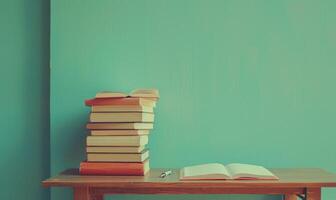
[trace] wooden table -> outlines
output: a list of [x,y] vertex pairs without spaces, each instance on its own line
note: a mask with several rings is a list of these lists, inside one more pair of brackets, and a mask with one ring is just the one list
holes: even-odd
[[127,176],[80,176],[77,169],[70,169],[56,176],[43,181],[43,186],[48,187],[60,186],[65,187],[72,187],[74,191],[74,200],[102,200],[105,194],[278,194],[283,195],[285,200],[293,200],[299,198],[306,200],[321,200],[321,187],[336,187],[336,175],[321,169],[271,169],[272,172],[278,176],[281,180],[238,180],[194,181],[179,181],[179,170],[175,169],[171,175],[165,178],[159,178],[160,174],[167,169],[152,169],[145,177]]

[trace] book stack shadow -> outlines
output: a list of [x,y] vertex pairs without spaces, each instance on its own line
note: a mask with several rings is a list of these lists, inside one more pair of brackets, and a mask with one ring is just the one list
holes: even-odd
[[95,98],[86,100],[85,104],[91,107],[91,112],[89,116],[89,120],[87,127],[89,134],[86,139],[86,150],[87,160],[80,163],[80,174],[85,175],[102,175],[133,176],[144,176],[149,170],[149,151],[146,146],[148,144],[149,134],[153,128],[154,120],[154,110],[158,96],[158,90],[136,90],[128,95],[122,93],[108,92],[103,92],[97,93]]

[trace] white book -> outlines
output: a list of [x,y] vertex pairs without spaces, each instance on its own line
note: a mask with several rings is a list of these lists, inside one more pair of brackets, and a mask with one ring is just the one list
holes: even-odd
[[138,153],[142,152],[145,148],[145,146],[87,146],[86,148],[86,152],[89,153]]
[[142,112],[153,113],[153,107],[147,106],[128,105],[127,105],[98,105],[96,106],[91,106],[92,112]]
[[154,114],[152,113],[146,113],[138,112],[140,113],[132,112],[112,112],[108,113],[90,113],[90,122],[154,122]]
[[137,136],[87,136],[86,141],[87,146],[145,146],[148,142],[148,136],[146,135],[141,135]]
[[181,169],[181,173],[180,180],[216,180],[227,179],[248,180],[276,180],[279,178],[264,167],[255,165],[245,164],[234,163],[226,165],[221,164],[217,163],[212,163],[208,164],[198,165],[193,166],[185,167]]
[[91,130],[90,133],[93,136],[120,136],[137,135],[147,135],[149,134],[149,130],[129,130],[125,129],[127,130]]
[[142,151],[144,152],[138,153],[110,153],[112,154],[106,153],[87,153],[87,161],[90,162],[142,162],[149,158],[149,151],[147,150]]
[[153,123],[88,123],[86,127],[90,130],[146,130],[153,129]]

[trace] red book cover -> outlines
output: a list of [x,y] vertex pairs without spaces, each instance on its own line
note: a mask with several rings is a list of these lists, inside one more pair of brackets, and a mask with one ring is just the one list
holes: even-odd
[[107,163],[101,162],[81,162],[80,165],[79,171],[81,175],[102,175],[131,176],[142,176],[146,174],[146,173],[149,169],[149,161],[147,160],[142,163],[121,163],[105,162]]
[[88,106],[107,105],[154,105],[155,103],[155,101],[147,99],[137,98],[91,98],[93,99],[89,99],[85,100],[85,105]]

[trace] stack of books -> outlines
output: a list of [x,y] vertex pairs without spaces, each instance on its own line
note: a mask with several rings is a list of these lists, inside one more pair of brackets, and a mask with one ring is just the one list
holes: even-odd
[[133,91],[129,94],[114,92],[101,92],[96,94],[95,98],[86,100],[85,104],[91,107],[91,111],[87,128],[90,132],[86,139],[86,145],[87,161],[80,163],[80,174],[85,175],[132,175],[137,176],[145,175],[149,170],[149,152],[146,146],[148,142],[148,136],[151,129],[153,129],[154,117],[154,108],[159,97],[158,90],[152,89],[142,89]]

